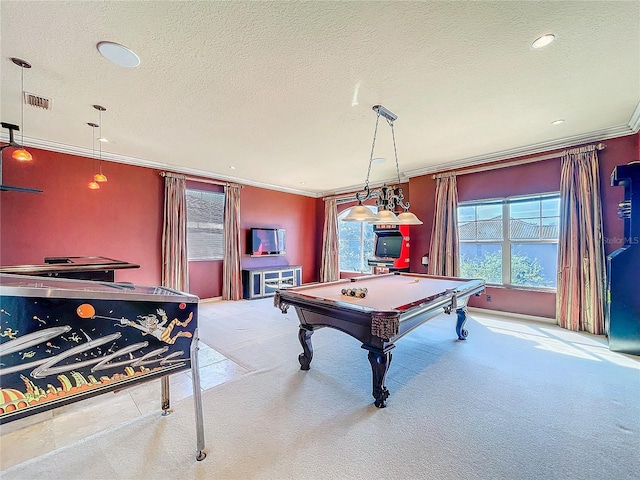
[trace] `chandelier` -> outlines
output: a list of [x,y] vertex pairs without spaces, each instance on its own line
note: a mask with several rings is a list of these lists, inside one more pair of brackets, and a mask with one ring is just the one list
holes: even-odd
[[[353,206],[343,220],[349,222],[366,222],[372,224],[405,225],[418,225],[423,223],[417,216],[409,211],[410,203],[404,201],[404,196],[402,190],[399,186],[400,182],[399,166],[395,139],[394,126],[393,122],[397,119],[396,115],[381,105],[374,105],[373,109],[376,113],[376,121],[367,175],[364,189],[354,194],[359,205]],[[385,183],[382,187],[375,189],[370,188],[369,180],[380,116],[384,117],[391,128],[397,176],[398,186],[389,186]],[[376,198],[375,203],[378,211],[374,214],[363,202],[371,198]],[[403,210],[398,215],[395,211],[397,207]]]

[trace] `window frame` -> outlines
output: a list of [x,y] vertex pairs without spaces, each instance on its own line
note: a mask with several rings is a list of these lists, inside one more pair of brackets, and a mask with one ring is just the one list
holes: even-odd
[[[560,199],[560,191],[488,199],[459,202],[458,209],[462,207],[486,205],[501,205],[502,227],[502,240],[495,239],[485,240],[465,241],[458,239],[459,244],[501,244],[501,267],[502,284],[486,283],[489,285],[530,290],[556,291],[558,287],[523,285],[512,283],[512,244],[534,245],[549,244],[559,244],[559,238],[553,239],[511,239],[511,205],[536,200],[540,201],[540,208],[539,215],[541,228],[543,218],[558,218],[558,226],[559,224],[561,209],[559,205],[557,216],[542,216],[542,200]],[[460,251],[458,259],[461,265]],[[476,222],[478,221],[476,212]]]
[[[364,229],[366,227],[370,227],[373,234],[373,225],[369,224],[366,222],[352,222],[360,224],[360,265],[365,269],[361,270],[344,270],[340,264],[340,247],[342,239],[340,226],[343,218],[347,215],[350,209],[348,208],[339,213],[337,218],[338,226],[338,252],[339,270],[340,272],[351,273],[368,274],[372,273],[372,268],[367,262],[368,258],[365,251],[364,244],[365,240]],[[370,205],[363,205],[371,210],[374,214],[377,213],[377,207]],[[373,256],[373,252],[369,253]]]
[[[186,215],[187,213],[186,225],[186,233],[187,237],[186,241],[187,247],[187,262],[213,261],[220,261],[224,259],[225,232],[224,231],[224,211],[226,199],[226,196],[224,192],[214,191],[200,188],[188,187],[185,189]],[[192,258],[189,247],[190,230],[189,223],[204,223],[202,222],[190,222],[189,196],[191,191],[200,194],[222,196],[222,200],[221,209],[218,213],[223,221],[220,224],[220,232],[219,234],[212,232],[212,235],[220,235],[222,240],[220,250],[216,251],[215,246],[215,242],[212,246],[213,256],[204,258],[205,257]],[[214,225],[218,225],[216,222],[210,222]]]

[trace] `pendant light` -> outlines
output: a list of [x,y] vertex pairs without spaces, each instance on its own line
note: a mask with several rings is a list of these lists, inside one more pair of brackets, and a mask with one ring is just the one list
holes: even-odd
[[[90,122],[86,123],[92,128],[92,171],[95,171],[95,134],[95,130],[98,126],[97,124]],[[95,175],[94,178],[88,185],[88,188],[94,190],[101,188],[99,184],[95,179]]]
[[[417,216],[409,211],[410,204],[404,200],[403,190],[399,187],[400,181],[399,167],[394,128],[394,121],[398,118],[395,114],[381,105],[373,105],[373,109],[376,113],[376,121],[366,181],[363,191],[355,193],[358,204],[350,209],[348,213],[342,220],[349,222],[365,222],[376,225],[418,225],[423,223]],[[385,118],[391,129],[395,159],[398,186],[389,186],[385,184],[377,190],[371,189],[369,185],[369,180],[377,133],[380,115]],[[376,215],[367,207],[361,203],[372,197],[376,197],[375,205],[379,209]],[[404,211],[397,215],[394,210],[399,207]]]
[[94,174],[94,181],[100,183],[107,182],[107,177],[103,174],[102,169],[102,150],[101,146],[104,139],[102,135],[102,120],[101,116],[103,111],[107,111],[105,107],[98,105],[93,105],[93,107],[99,111],[99,122],[100,120],[99,127],[100,131],[99,136],[100,134],[99,141],[99,153],[100,157],[99,162],[99,173]]
[[32,161],[32,156],[24,147],[24,68],[31,68],[31,65],[27,62],[21,59],[15,58],[11,58],[12,62],[17,65],[21,67],[21,124],[20,128],[22,131],[22,139],[20,147],[13,151],[12,158],[18,161]]

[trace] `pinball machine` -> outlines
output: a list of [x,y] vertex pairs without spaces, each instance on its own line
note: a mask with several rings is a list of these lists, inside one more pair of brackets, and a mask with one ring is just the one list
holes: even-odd
[[10,274],[0,273],[0,416],[1,424],[105,393],[119,390],[154,379],[161,379],[161,407],[164,415],[170,413],[168,375],[191,369],[196,422],[197,461],[205,458],[201,393],[198,366],[198,332],[197,327],[198,297],[166,287]]

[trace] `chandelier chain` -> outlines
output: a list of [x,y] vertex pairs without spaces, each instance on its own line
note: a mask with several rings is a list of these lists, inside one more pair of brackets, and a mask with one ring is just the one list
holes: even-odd
[[399,165],[395,138],[394,125],[390,120],[388,120],[389,126],[390,124],[392,134],[393,144],[395,159],[396,168],[398,184],[399,186],[400,182]]
[[370,156],[366,180],[365,185],[365,190],[369,191],[369,180],[373,157],[375,145],[380,114],[381,113],[377,112],[375,128],[373,138]]

